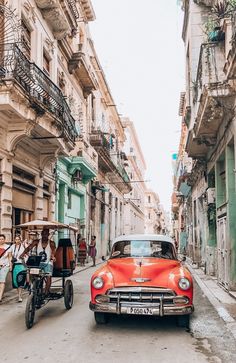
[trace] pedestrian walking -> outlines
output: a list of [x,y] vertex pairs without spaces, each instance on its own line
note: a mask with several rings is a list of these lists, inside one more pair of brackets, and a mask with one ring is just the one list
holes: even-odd
[[83,238],[79,241],[78,248],[78,260],[81,266],[85,266],[85,262],[87,255],[87,246],[85,238]]
[[6,242],[6,238],[4,234],[0,234],[0,303],[2,302],[3,294],[4,294],[5,286],[7,275],[8,273],[11,268],[11,253],[10,251],[11,245],[7,244]]
[[96,236],[93,236],[89,245],[89,255],[92,259],[93,263],[93,266],[96,266],[96,252],[97,254],[96,245]]
[[26,271],[25,263],[28,257],[26,254],[24,258],[20,257],[24,252],[27,245],[23,242],[21,237],[20,235],[16,235],[14,241],[14,242],[10,249],[12,258],[11,263],[12,261],[12,285],[13,289],[17,289],[18,297],[18,303],[22,302],[22,289],[24,285],[26,277],[26,273],[24,274]]

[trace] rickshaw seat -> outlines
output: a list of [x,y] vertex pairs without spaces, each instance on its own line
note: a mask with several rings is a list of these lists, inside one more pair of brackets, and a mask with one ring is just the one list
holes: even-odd
[[56,260],[54,263],[53,273],[53,277],[66,277],[72,275],[75,268],[75,255],[70,238],[61,238],[58,243],[58,246],[56,250],[55,256]]
[[59,238],[58,247],[72,247],[72,243],[70,238],[61,238],[60,240]]

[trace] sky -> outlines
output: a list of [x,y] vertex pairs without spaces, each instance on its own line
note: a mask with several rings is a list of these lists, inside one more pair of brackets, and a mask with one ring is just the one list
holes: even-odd
[[115,103],[120,114],[131,119],[135,126],[147,166],[145,181],[149,180],[147,187],[152,189],[159,195],[161,203],[168,212],[170,210],[171,194],[173,189],[171,156],[178,150],[181,123],[181,119],[178,115],[180,92],[184,90],[184,48],[181,36],[182,29],[183,15],[177,0],[92,0],[96,16],[96,21],[90,23],[90,30],[100,62],[104,71]]

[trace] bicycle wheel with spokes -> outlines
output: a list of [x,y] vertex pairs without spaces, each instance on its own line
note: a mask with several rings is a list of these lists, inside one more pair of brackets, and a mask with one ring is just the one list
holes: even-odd
[[67,280],[65,284],[64,293],[64,303],[67,310],[71,309],[73,304],[73,285],[71,280]]
[[27,329],[29,329],[33,326],[35,314],[35,299],[33,294],[30,294],[28,297],[26,305],[25,316],[25,322]]

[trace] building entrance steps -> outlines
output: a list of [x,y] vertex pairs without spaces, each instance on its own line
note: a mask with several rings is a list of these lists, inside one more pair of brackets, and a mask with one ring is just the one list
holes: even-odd
[[205,275],[204,271],[200,268],[198,268],[188,260],[185,265],[191,273],[194,279],[201,289],[204,295],[206,296],[217,312],[219,316],[225,323],[228,329],[233,335],[236,340],[236,292],[228,292],[221,286],[217,283],[217,279],[213,276]]

